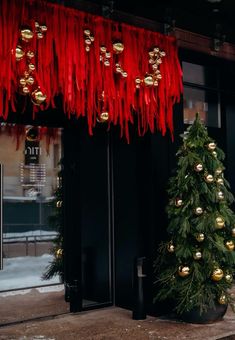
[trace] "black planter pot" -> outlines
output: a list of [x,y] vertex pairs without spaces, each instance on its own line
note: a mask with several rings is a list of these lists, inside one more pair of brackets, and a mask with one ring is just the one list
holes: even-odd
[[200,324],[211,323],[219,321],[221,321],[227,310],[228,306],[227,304],[224,305],[220,304],[216,304],[216,308],[209,308],[207,311],[200,314],[199,308],[195,308],[190,311],[186,312],[185,312],[178,317],[183,321],[190,323],[196,323]]

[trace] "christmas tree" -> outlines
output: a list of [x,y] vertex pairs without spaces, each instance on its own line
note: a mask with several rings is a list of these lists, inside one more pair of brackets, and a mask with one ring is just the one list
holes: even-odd
[[49,223],[57,232],[57,237],[53,241],[53,246],[51,249],[51,253],[53,256],[53,260],[46,269],[42,276],[42,279],[47,280],[52,278],[58,274],[62,282],[64,282],[64,252],[63,229],[63,214],[62,199],[63,201],[62,192],[62,169],[58,174],[57,181],[58,179],[57,189],[54,195],[54,199],[52,203],[53,213],[49,218]]
[[155,269],[157,289],[155,301],[173,300],[174,309],[179,315],[197,308],[201,314],[207,312],[209,308],[216,308],[217,304],[224,305],[231,304],[233,307],[233,296],[231,291],[235,261],[235,215],[231,208],[234,198],[230,191],[229,183],[224,177],[224,153],[208,135],[207,129],[201,122],[197,113],[195,121],[182,136],[183,142],[177,153],[178,165],[174,176],[170,178],[168,190],[169,200],[166,210],[169,222],[167,232],[169,237],[168,241],[161,244],[155,262]]

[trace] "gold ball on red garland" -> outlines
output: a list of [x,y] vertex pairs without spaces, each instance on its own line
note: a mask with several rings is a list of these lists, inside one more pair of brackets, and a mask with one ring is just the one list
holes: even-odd
[[29,62],[28,67],[30,71],[34,71],[35,69],[35,65],[31,63],[30,64]]
[[42,32],[46,32],[47,30],[47,26],[45,25],[41,25],[40,28]]
[[151,59],[152,58],[154,57],[154,51],[150,50],[152,51],[149,51],[149,55]]
[[233,279],[233,276],[231,274],[227,273],[225,276],[225,278],[226,282],[231,283],[232,283]]
[[107,49],[105,46],[101,46],[100,49],[101,53],[106,53]]
[[212,183],[214,180],[213,176],[211,174],[207,174],[205,177],[205,181],[208,183]]
[[230,251],[233,251],[235,246],[232,240],[228,241],[225,243],[226,248]]
[[160,51],[160,56],[165,57],[166,55],[165,51]]
[[235,237],[235,228],[232,228],[231,232],[233,237]]
[[159,53],[160,49],[158,47],[154,47],[153,52],[154,50],[155,54]]
[[170,242],[167,246],[167,248],[168,252],[173,253],[175,250],[175,248],[172,242]]
[[197,260],[201,259],[202,257],[202,253],[200,251],[196,251],[193,256],[194,259]]
[[123,52],[124,48],[124,44],[122,42],[118,41],[116,42],[114,42],[113,45],[113,49],[114,53],[119,54]]
[[24,78],[20,78],[20,80],[19,81],[21,86],[25,86],[26,84],[26,79]]
[[219,169],[216,169],[215,173],[216,175],[220,175],[221,174],[223,170],[221,168],[217,168]]
[[197,163],[196,165],[195,163],[194,170],[197,172],[201,172],[203,169],[203,165],[201,163]]
[[40,26],[38,22],[35,21],[35,28],[38,30]]
[[94,36],[91,35],[89,38],[90,38],[91,42],[94,42],[95,39]]
[[117,73],[121,73],[122,72],[122,68],[120,67],[116,67],[116,71]]
[[28,87],[29,86],[24,86],[22,89],[23,94],[26,95],[30,93],[30,91]]
[[220,281],[223,277],[224,273],[223,275],[223,270],[219,268],[216,268],[213,272],[211,276],[211,279],[214,281]]
[[34,34],[31,29],[27,28],[23,28],[22,30],[21,28],[21,39],[25,41],[26,42],[30,41],[33,38]]
[[159,85],[158,81],[156,80],[155,79],[153,84],[155,87]]
[[31,76],[29,76],[26,80],[27,84],[29,85],[33,85],[34,83],[34,78]]
[[185,277],[189,275],[190,273],[190,268],[187,266],[180,266],[178,270],[178,275],[181,277]]
[[197,207],[195,210],[195,214],[197,215],[201,215],[203,213],[203,209],[201,207]]
[[225,222],[223,218],[219,216],[219,217],[216,218],[216,228],[219,229],[223,228],[225,226]]
[[89,52],[90,51],[90,47],[88,46],[85,47],[86,52]]
[[135,80],[136,85],[137,84],[141,84],[141,80],[138,76]]
[[22,48],[21,46],[17,46],[15,52],[15,56],[17,61],[19,61],[24,57],[25,53]]
[[224,185],[224,182],[222,178],[218,178],[216,182],[220,185]]
[[220,296],[218,300],[219,304],[223,304],[221,305],[226,304],[227,304],[227,299],[225,295],[224,294]]
[[39,88],[37,89],[33,92],[32,93],[32,102],[36,105],[41,105],[46,99],[47,98],[45,94],[43,94],[41,90]]
[[122,77],[126,78],[127,76],[128,78],[128,73],[124,71],[123,73],[122,71]]
[[88,37],[86,40],[85,38],[85,44],[87,45],[91,45],[91,41]]
[[213,142],[209,143],[207,146],[208,150],[214,150],[216,148],[216,144]]
[[38,32],[37,34],[37,38],[40,39],[42,39],[44,37],[42,32]]
[[109,117],[109,113],[107,112],[102,112],[97,119],[98,122],[103,123],[107,121],[108,121]]
[[205,238],[204,234],[202,233],[200,233],[196,235],[196,240],[199,242],[203,242]]
[[34,58],[35,54],[34,56],[34,52],[29,50],[28,52],[27,50],[27,54],[26,54],[29,59],[30,59]]
[[85,29],[84,32],[84,33],[86,36],[90,36],[91,32],[89,29]]
[[176,198],[175,201],[175,206],[178,207],[182,206],[183,202],[184,201],[180,198]]
[[154,82],[154,80],[152,76],[153,75],[146,75],[144,78],[144,83],[147,87],[152,86],[153,86]]

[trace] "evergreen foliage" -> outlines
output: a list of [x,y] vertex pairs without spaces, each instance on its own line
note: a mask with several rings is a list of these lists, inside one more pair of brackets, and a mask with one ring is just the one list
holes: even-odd
[[223,164],[224,156],[223,152],[208,135],[207,129],[201,122],[197,113],[195,120],[182,137],[183,142],[177,153],[178,165],[174,177],[170,178],[168,191],[169,201],[166,210],[169,222],[167,230],[170,239],[160,245],[155,264],[155,268],[157,291],[154,301],[173,300],[176,313],[181,314],[194,308],[199,308],[200,313],[205,312],[210,308],[215,308],[217,303],[224,304],[230,303],[233,308],[233,298],[231,291],[235,261],[235,215],[231,209],[234,198],[230,191],[229,184],[224,177],[223,172],[225,168]]
[[53,246],[51,249],[51,253],[53,256],[53,260],[46,269],[42,276],[42,279],[47,280],[52,278],[57,275],[59,275],[62,282],[64,281],[64,251],[63,228],[63,206],[62,201],[63,203],[62,190],[62,170],[58,174],[58,187],[55,192],[54,199],[52,205],[54,213],[49,218],[49,224],[54,227],[54,229],[58,232],[57,236],[53,241]]

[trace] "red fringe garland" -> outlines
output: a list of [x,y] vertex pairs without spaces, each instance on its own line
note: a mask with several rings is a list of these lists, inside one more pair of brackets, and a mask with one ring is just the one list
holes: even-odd
[[[139,135],[143,135],[149,128],[152,133],[157,129],[164,135],[168,128],[173,135],[172,108],[175,102],[179,102],[182,91],[182,73],[177,54],[177,48],[175,38],[100,17],[58,5],[34,0],[1,0],[0,5],[0,63],[1,67],[0,80],[0,115],[7,120],[9,105],[16,112],[16,94],[18,89],[20,62],[16,62],[14,53],[19,37],[19,29],[26,24],[31,25],[35,21],[46,25],[48,29],[43,39],[37,42],[35,46],[37,52],[36,59],[36,79],[42,90],[47,96],[46,104],[40,105],[39,109],[43,110],[50,106],[55,107],[54,98],[61,93],[63,100],[63,109],[67,116],[75,115],[77,117],[86,116],[90,135],[97,122],[97,118],[102,111],[108,112],[109,118],[108,123],[119,124],[121,128],[121,135],[125,135],[129,141],[128,124],[134,122],[134,117],[137,117]],[[138,90],[135,85],[136,76],[143,78],[150,70],[148,51],[155,46],[166,52],[162,63],[159,68],[162,76],[158,87],[151,87],[141,86]],[[100,46],[106,46],[111,53],[110,66],[106,67],[100,60]],[[90,52],[85,52],[84,29],[90,29],[95,39],[90,48]],[[117,40],[121,41],[124,45],[124,51],[118,55],[113,53],[112,43]],[[127,73],[128,77],[124,78],[115,73],[115,65],[118,61]]]

